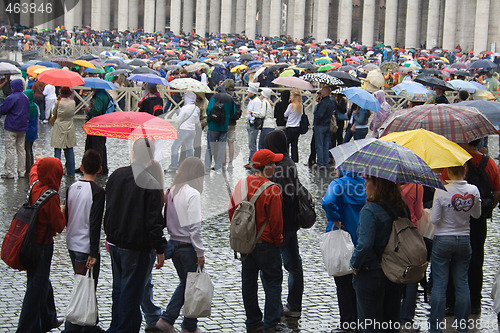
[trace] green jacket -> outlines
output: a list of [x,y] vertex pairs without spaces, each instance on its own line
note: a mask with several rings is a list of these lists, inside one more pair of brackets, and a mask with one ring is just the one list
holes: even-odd
[[109,95],[105,90],[101,89],[100,89],[95,92],[93,98],[92,96],[92,101],[93,101],[90,108],[88,112],[90,116],[89,119],[90,119],[97,116],[105,114],[109,102],[111,97]]
[[[212,111],[213,107],[215,103],[215,95],[211,98],[208,105],[206,110],[208,123],[208,130],[215,131],[227,132],[230,118],[230,116],[235,114],[236,111],[234,103],[231,96],[226,93],[218,93],[222,95],[221,101],[223,102],[225,113],[225,120],[223,124],[218,124],[210,121],[210,115]],[[229,100],[225,95],[229,96]]]

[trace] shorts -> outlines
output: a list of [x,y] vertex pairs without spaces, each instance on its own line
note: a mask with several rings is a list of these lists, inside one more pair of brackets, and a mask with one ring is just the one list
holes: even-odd
[[229,125],[228,127],[227,138],[227,142],[231,142],[231,143],[235,142],[236,139],[235,130],[236,125]]

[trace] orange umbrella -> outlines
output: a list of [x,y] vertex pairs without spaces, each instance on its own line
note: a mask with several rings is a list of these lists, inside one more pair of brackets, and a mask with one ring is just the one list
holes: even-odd
[[124,111],[126,112],[118,111],[94,117],[90,120],[82,127],[87,135],[92,135],[124,139],[135,140],[141,138],[168,139],[177,139],[177,132],[171,123],[163,119],[144,112]]
[[78,73],[63,69],[51,69],[43,72],[38,75],[38,80],[42,82],[56,86],[60,86],[71,87],[77,86],[85,84],[85,82],[81,76]]
[[34,77],[36,76],[35,70],[42,68],[47,68],[47,67],[39,65],[32,65],[27,68],[26,73],[31,76]]

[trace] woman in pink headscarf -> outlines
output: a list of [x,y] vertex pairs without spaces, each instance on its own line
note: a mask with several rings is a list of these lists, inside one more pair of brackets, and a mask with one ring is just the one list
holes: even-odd
[[391,114],[391,109],[385,98],[385,93],[383,90],[379,90],[373,93],[373,94],[380,103],[381,109],[377,112],[375,112],[370,124],[369,128],[372,133],[372,137],[377,138],[379,137],[378,129],[389,115]]

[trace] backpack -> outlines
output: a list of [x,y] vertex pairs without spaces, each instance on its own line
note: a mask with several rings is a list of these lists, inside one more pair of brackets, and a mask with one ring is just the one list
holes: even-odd
[[[33,205],[29,205],[29,200],[33,186],[37,181],[31,185],[28,195],[27,200],[14,216],[9,229],[4,238],[1,249],[1,259],[10,267],[21,271],[32,268],[36,263],[36,256],[34,244],[38,210],[45,203],[53,196],[57,194],[56,190],[50,189],[46,190],[36,201]],[[50,233],[50,226],[44,238],[45,240]]]
[[388,206],[383,206],[384,210],[393,218],[392,231],[388,242],[381,257],[381,268],[388,279],[394,283],[403,284],[415,283],[424,278],[428,264],[427,259],[427,249],[423,238],[414,224],[406,217],[396,217]]
[[105,114],[111,113],[116,111],[116,104],[110,95],[108,94],[109,101],[105,111]]
[[235,253],[235,259],[237,259],[237,252],[244,254],[248,254],[253,251],[258,240],[261,236],[268,222],[267,220],[266,220],[256,236],[255,203],[261,194],[270,186],[276,184],[270,181],[267,181],[258,188],[250,200],[248,200],[247,183],[247,178],[245,177],[240,181],[242,200],[235,211],[232,218],[230,228],[230,244]]
[[214,104],[210,114],[210,121],[215,123],[218,124],[224,124],[225,120],[225,114],[224,105],[219,99],[217,95],[216,94]]
[[478,167],[475,167],[471,160],[466,161],[468,169],[465,179],[469,184],[475,185],[478,189],[480,193],[481,201],[481,217],[491,218],[493,209],[493,195],[490,183],[485,168],[488,162],[489,158],[487,155],[483,155],[482,159]]
[[237,98],[233,97],[233,99],[235,107],[235,113],[230,116],[230,120],[232,121],[236,121],[240,119],[242,115],[242,112],[241,103]]
[[315,206],[314,201],[312,196],[306,188],[298,181],[297,187],[297,191],[298,209],[299,210],[298,217],[299,224],[301,228],[311,228],[314,224],[316,219]]
[[301,118],[299,128],[299,133],[302,134],[306,134],[309,128],[310,123],[309,122],[308,116],[303,111]]

